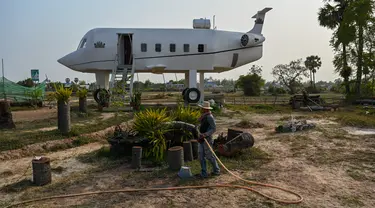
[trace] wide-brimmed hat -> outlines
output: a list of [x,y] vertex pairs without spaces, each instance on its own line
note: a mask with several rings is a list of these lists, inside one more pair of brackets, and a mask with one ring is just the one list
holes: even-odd
[[204,100],[203,105],[198,104],[198,106],[204,109],[212,110],[214,108],[210,107],[210,102],[206,101],[205,102]]

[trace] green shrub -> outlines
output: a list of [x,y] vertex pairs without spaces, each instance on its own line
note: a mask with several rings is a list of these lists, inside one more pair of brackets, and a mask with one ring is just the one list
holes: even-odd
[[88,90],[85,88],[80,88],[77,92],[77,96],[80,98],[86,98],[88,93]]
[[172,116],[174,120],[178,121],[187,122],[185,123],[196,124],[200,122],[198,120],[200,116],[200,111],[191,107],[190,105],[187,107],[182,106],[184,105],[178,105],[178,107],[173,111],[171,116]]
[[158,162],[162,161],[165,157],[165,152],[167,147],[165,138],[164,134],[168,131],[168,127],[165,123],[173,120],[167,115],[166,108],[162,109],[149,109],[151,108],[135,113],[134,120],[134,129],[141,135],[146,137],[150,140],[151,148],[145,150],[145,158],[151,156]]
[[55,86],[57,85],[53,86],[55,87],[56,92],[53,93],[54,98],[58,101],[60,102],[64,102],[66,103],[68,102],[70,98],[72,93],[72,89],[68,88],[64,88],[64,86],[62,85]]

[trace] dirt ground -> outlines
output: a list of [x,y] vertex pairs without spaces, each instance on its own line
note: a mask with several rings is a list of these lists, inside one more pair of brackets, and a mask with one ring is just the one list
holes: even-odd
[[12,112],[12,114],[14,122],[19,122],[30,121],[48,119],[53,118],[57,118],[57,109],[55,108],[51,108],[45,107],[45,108],[34,110],[16,111]]
[[[274,128],[280,121],[292,116],[288,114],[253,114],[242,112],[227,112],[222,116],[217,116],[217,135],[222,132],[226,133],[228,127],[239,129],[236,125],[242,120],[264,124],[264,128],[242,129],[251,133],[255,139],[255,144],[253,148],[257,148],[269,154],[271,159],[263,164],[256,168],[238,168],[233,171],[246,179],[278,185],[292,190],[302,195],[304,199],[301,204],[291,205],[279,204],[246,190],[221,188],[217,189],[196,189],[192,190],[105,194],[62,199],[57,199],[27,204],[21,207],[156,207],[334,207],[375,207],[375,146],[374,135],[367,130],[355,129],[339,125],[334,119],[293,113],[294,117],[306,117],[307,121],[318,125],[315,129],[300,132],[279,134],[274,133]],[[223,171],[221,176],[214,178],[189,182],[180,181],[175,173],[170,174],[162,170],[154,170],[150,172],[136,172],[130,169],[128,161],[120,160],[110,161],[106,158],[93,156],[107,144],[97,142],[75,148],[43,154],[51,158],[52,176],[53,183],[42,187],[32,186],[29,181],[32,177],[31,164],[31,156],[0,161],[0,206],[19,201],[60,194],[68,194],[104,190],[165,187],[188,185],[228,183],[236,182],[236,179]],[[295,198],[282,192],[258,187],[259,190],[269,193],[275,197],[295,200]],[[14,114],[16,119],[28,118],[27,116]],[[52,110],[46,112],[46,117]]]

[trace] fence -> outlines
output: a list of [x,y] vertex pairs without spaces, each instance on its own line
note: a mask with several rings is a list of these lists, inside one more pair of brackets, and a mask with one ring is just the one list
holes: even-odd
[[[285,105],[289,104],[290,98],[291,97],[284,97],[286,96],[281,97],[277,96],[271,97],[249,97],[243,96],[241,97],[225,97],[225,103],[227,104],[240,105],[262,104],[273,105]],[[341,98],[323,98],[324,102],[328,104],[338,104],[342,102],[344,100]]]

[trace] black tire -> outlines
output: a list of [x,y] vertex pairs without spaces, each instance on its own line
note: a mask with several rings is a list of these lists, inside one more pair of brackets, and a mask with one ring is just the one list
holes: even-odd
[[184,99],[185,97],[185,93],[187,89],[188,89],[190,88],[186,88],[182,91],[182,95]]
[[96,90],[95,91],[93,94],[95,101],[99,104],[100,103],[99,94],[100,91],[105,91],[108,95],[109,93],[109,91],[103,88],[100,88]]
[[[184,97],[185,99],[183,100],[185,100],[189,103],[195,103],[199,102],[201,94],[199,90],[200,89],[194,88],[188,88],[185,93]],[[192,93],[196,93],[197,95],[195,99],[192,99],[188,96]]]

